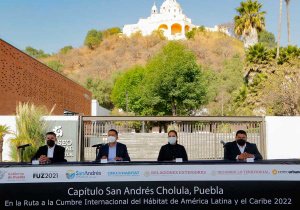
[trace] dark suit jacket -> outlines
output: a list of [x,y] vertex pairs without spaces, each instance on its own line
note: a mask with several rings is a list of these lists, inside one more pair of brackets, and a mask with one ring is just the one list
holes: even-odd
[[177,158],[181,158],[184,160],[182,161],[187,161],[188,159],[186,151],[184,147],[185,146],[183,146],[179,144],[172,145],[168,143],[168,144],[162,146],[160,150],[159,155],[157,160],[160,161],[171,161]]
[[[116,156],[119,157],[123,158],[123,161],[130,161],[130,158],[127,150],[127,146],[124,144],[117,142],[116,147]],[[109,150],[109,146],[110,145],[106,144],[102,146],[101,147],[98,154],[96,158],[96,161],[100,161],[100,160],[102,156],[106,156],[108,157]]]
[[[64,159],[65,153],[65,148],[59,145],[55,145],[53,156],[53,158],[50,158],[50,159],[52,163],[59,162],[66,162],[66,159]],[[38,150],[32,159],[37,159],[42,155],[46,155],[47,157],[48,147],[49,146],[45,145],[40,147],[39,148]]]
[[[237,145],[236,141],[232,141],[234,142],[229,142],[224,145],[224,159],[229,160],[236,160],[237,155],[240,155],[241,153]],[[255,158],[255,160],[259,160],[262,159],[262,156],[258,150],[256,144],[251,143],[247,142],[246,141],[246,146],[244,152],[246,152],[250,154],[253,154]]]

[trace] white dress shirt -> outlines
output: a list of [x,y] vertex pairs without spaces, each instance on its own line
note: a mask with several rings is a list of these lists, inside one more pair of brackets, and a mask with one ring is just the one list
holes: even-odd
[[48,147],[47,156],[49,158],[53,158],[54,155],[54,151],[55,145],[52,147]]
[[[237,144],[238,147],[242,155],[242,152],[243,154],[245,150],[246,144],[243,146],[239,146],[241,145]],[[236,158],[238,161],[238,156],[240,155],[237,155]]]
[[114,160],[116,156],[116,145],[112,147],[109,146],[108,157],[108,161],[114,161]]

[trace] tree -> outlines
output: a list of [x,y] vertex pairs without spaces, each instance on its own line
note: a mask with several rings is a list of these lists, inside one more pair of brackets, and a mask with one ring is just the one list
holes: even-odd
[[28,46],[25,49],[25,53],[33,57],[38,59],[39,58],[45,58],[50,56],[51,55],[47,54],[42,50],[38,50],[32,47]]
[[215,71],[211,76],[206,73],[205,77],[207,81],[208,93],[210,97],[209,99],[209,103],[206,107],[209,111],[209,115],[228,115],[231,109],[232,109],[231,105],[232,95],[242,86],[244,82],[243,77],[243,59],[238,55],[236,55],[231,58],[224,61],[221,72],[216,73]]
[[248,48],[248,49],[246,52],[246,61],[253,64],[265,64],[269,62],[272,59],[270,50],[269,50],[263,45],[264,44],[258,43],[254,45]]
[[93,50],[94,49],[101,43],[102,39],[103,36],[101,31],[98,31],[94,29],[93,29],[89,31],[88,32],[85,39],[84,44],[85,45],[89,48]]
[[280,49],[280,45],[281,31],[282,14],[282,0],[280,0],[280,7],[279,16],[278,29],[278,33],[277,48],[276,57],[278,60],[279,56],[280,52],[279,53]]
[[113,35],[117,35],[121,33],[122,32],[120,28],[118,27],[115,27],[107,29],[103,31],[102,30],[103,38],[106,38]]
[[72,51],[73,47],[69,45],[70,46],[66,46],[60,49],[60,53],[63,54],[67,54],[71,49]]
[[186,35],[187,39],[194,39],[195,35],[199,32],[205,32],[206,28],[205,30],[205,26],[201,25],[203,26],[197,27],[199,28],[194,28],[191,30],[187,32],[186,31]]
[[130,112],[145,116],[149,115],[154,116],[175,115],[191,115],[207,101],[207,89],[205,81],[203,79],[203,74],[201,69],[196,62],[195,55],[184,46],[178,42],[169,42],[160,52],[149,61],[145,68],[141,67],[136,67],[127,71],[116,80],[112,94],[112,99],[116,106]]
[[241,36],[244,41],[244,44],[246,48],[258,42],[258,32],[263,30],[265,27],[265,17],[264,17],[266,12],[262,11],[260,11],[262,7],[262,4],[258,3],[257,0],[253,1],[252,0],[248,0],[245,2],[241,2],[240,6],[235,10],[239,13],[238,15],[234,17],[235,27],[235,33],[240,36]]
[[54,60],[52,61],[48,61],[50,62],[46,63],[46,65],[55,71],[59,73],[63,73],[62,72],[63,65],[58,61]]
[[299,59],[300,55],[300,48],[299,48],[296,46],[289,46],[285,47],[281,47],[280,49],[280,53],[278,59],[277,57],[277,62],[280,66],[281,65],[288,62],[292,59]]
[[279,59],[275,60],[276,50],[264,49],[262,55],[267,51],[272,55],[268,62],[263,58],[259,58],[259,62],[254,63],[254,65],[247,63],[246,68],[248,80],[244,82],[244,87],[234,94],[233,107],[233,114],[236,115],[299,115],[300,111],[300,94],[299,90],[300,80],[300,62],[299,58],[300,54],[300,49],[294,46],[288,46],[288,47],[280,49],[280,55]]
[[115,106],[122,109],[127,112],[132,112],[140,114],[142,113],[145,107],[142,101],[143,99],[143,87],[141,87],[145,84],[143,82],[145,75],[145,68],[144,68],[140,66],[135,66],[124,73],[118,76],[118,77],[115,82],[111,97],[113,102]]
[[170,42],[146,65],[146,75],[142,84],[145,92],[143,100],[147,109],[143,114],[154,115],[190,115],[206,102],[207,90],[204,84],[202,71],[198,65],[197,66],[195,55],[184,46],[178,42]]
[[287,20],[287,25],[288,39],[288,45],[290,45],[290,12],[289,8],[290,0],[285,0],[286,6]]
[[9,127],[5,125],[0,125],[0,162],[2,162],[2,155],[3,149],[4,137],[6,134],[10,134],[11,132]]
[[276,43],[274,34],[265,30],[264,30],[258,33],[258,42],[261,43],[268,48],[274,48],[276,47]]
[[93,98],[97,100],[99,104],[100,105],[108,109],[112,109],[113,107],[110,97],[112,89],[112,83],[108,81],[104,80],[88,78],[85,83],[84,85],[87,89],[91,91],[93,95]]
[[152,38],[150,37],[155,38],[160,38],[157,40],[166,40],[166,38],[164,34],[164,31],[162,30],[154,30],[153,32],[152,30],[151,36],[146,37],[148,38]]
[[285,63],[281,65],[277,65],[276,71],[268,77],[269,78],[264,85],[263,95],[262,97],[264,104],[267,108],[269,115],[290,116],[298,116],[300,113],[300,88],[299,90],[300,82],[300,62],[298,58],[293,58],[295,59],[291,59],[289,63]]

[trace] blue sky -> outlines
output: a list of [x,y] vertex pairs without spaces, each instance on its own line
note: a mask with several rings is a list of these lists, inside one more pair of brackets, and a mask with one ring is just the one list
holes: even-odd
[[[138,19],[148,17],[154,1],[159,8],[164,0],[0,0],[0,38],[20,49],[25,49],[26,46],[31,46],[37,49],[41,49],[48,53],[56,52],[64,46],[69,45],[76,47],[82,46],[85,36],[90,29],[94,29],[101,30],[112,27],[123,27],[124,24],[132,24],[137,23]],[[204,25],[210,27],[215,25],[232,21],[236,13],[235,8],[239,6],[241,0],[177,0],[181,5],[184,12],[192,21],[196,25]],[[279,0],[259,0],[263,5],[263,10],[267,12],[266,19],[266,26],[267,30],[272,32],[277,38],[279,11]],[[300,46],[300,11],[300,0],[291,0],[290,6],[291,20],[291,44]],[[285,4],[283,4],[282,38],[281,45],[287,45],[287,36]]]

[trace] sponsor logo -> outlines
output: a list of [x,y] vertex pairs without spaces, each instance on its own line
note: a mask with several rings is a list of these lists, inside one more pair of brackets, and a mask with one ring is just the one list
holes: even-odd
[[99,176],[101,176],[101,172],[99,171],[83,171],[75,170],[77,171],[73,170],[68,170],[66,173],[66,177],[67,179],[84,178],[95,178]]
[[58,173],[56,172],[34,172],[33,174],[33,178],[36,179],[58,179]]
[[179,170],[164,170],[160,171],[150,171],[150,174],[153,175],[205,175],[207,172],[204,170],[181,170],[183,171]]
[[222,175],[220,176],[227,175],[258,175],[269,174],[271,173],[267,170],[219,170],[215,171],[213,171],[214,175],[220,175],[218,176]]
[[294,170],[288,170],[290,171],[285,170],[281,170],[273,169],[272,172],[273,175],[285,174],[292,175],[299,175],[300,173],[300,171]]
[[111,171],[107,172],[107,175],[110,176],[140,176],[140,171]]
[[68,170],[66,173],[67,180],[68,179],[74,179],[76,175],[75,176],[75,171],[73,170]]
[[8,172],[7,175],[7,180],[12,181],[21,181],[25,180],[25,174],[20,172]]
[[0,170],[0,179],[3,179],[6,173],[6,171],[4,171]]

